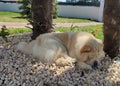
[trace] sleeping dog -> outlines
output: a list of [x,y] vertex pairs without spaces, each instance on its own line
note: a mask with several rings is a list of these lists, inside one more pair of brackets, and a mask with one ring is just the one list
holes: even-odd
[[59,65],[65,65],[70,63],[75,59],[77,62],[79,67],[83,69],[92,69],[92,66],[98,63],[96,62],[100,60],[104,57],[105,54],[104,54],[102,41],[96,38],[91,34],[86,32],[65,32],[63,33],[49,33],[43,34],[37,37],[36,40],[34,40],[29,43],[24,42],[20,42],[18,45],[18,49],[23,52],[28,54],[32,54],[34,56],[32,57],[37,57],[41,62],[52,63],[54,62]]

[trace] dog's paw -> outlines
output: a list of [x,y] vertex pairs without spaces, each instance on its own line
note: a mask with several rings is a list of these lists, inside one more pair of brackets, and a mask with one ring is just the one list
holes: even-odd
[[78,62],[77,64],[79,68],[83,69],[84,70],[92,70],[92,67],[89,65],[83,62]]
[[63,57],[60,58],[55,61],[55,64],[58,66],[64,66],[71,65],[73,63]]

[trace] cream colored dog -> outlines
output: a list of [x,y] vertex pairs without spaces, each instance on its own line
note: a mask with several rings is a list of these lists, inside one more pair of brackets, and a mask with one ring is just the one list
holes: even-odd
[[[98,60],[102,59],[102,57],[104,57],[103,45],[101,40],[95,38],[92,34],[84,32],[67,32],[65,33],[49,33],[41,35],[31,42],[29,43],[22,42],[18,44],[18,49],[28,54],[32,54],[33,56],[38,58],[41,62],[53,63],[54,61],[56,64],[60,64],[64,65],[70,63],[72,58],[75,58],[80,68],[87,69],[92,69],[91,65],[96,64],[95,62]],[[66,61],[63,60],[65,57]]]

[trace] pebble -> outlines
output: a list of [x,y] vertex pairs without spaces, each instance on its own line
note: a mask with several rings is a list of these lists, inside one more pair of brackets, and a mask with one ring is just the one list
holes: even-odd
[[2,85],[3,81],[4,80],[0,80],[0,85]]
[[21,42],[19,41],[24,41],[29,42],[31,34],[29,33],[24,33],[26,34],[22,34],[9,36],[8,37],[9,42],[7,44],[0,36],[0,86],[120,86],[120,67],[115,61],[111,60],[108,56],[104,58],[101,62],[100,67],[99,65],[98,69],[90,71],[87,72],[78,68],[77,69],[74,63],[72,66],[56,66],[55,64],[49,65],[41,63],[42,62],[33,62],[33,60],[35,61],[35,57],[34,59],[31,55],[27,55],[17,50],[16,47],[17,43]]

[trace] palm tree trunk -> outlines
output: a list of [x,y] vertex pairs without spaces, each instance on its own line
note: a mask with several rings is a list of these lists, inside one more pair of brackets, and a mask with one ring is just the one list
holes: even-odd
[[103,29],[104,35],[104,51],[112,58],[116,57],[119,53],[120,51],[120,0],[105,0],[105,4],[104,15],[104,21],[103,19],[104,23],[104,31]]
[[41,34],[51,32],[53,28],[52,27],[52,21],[53,7],[53,0],[32,0],[32,8],[31,6],[32,13],[33,27],[32,31],[33,29],[33,34],[31,38],[34,40],[35,39],[37,39],[35,38]]

